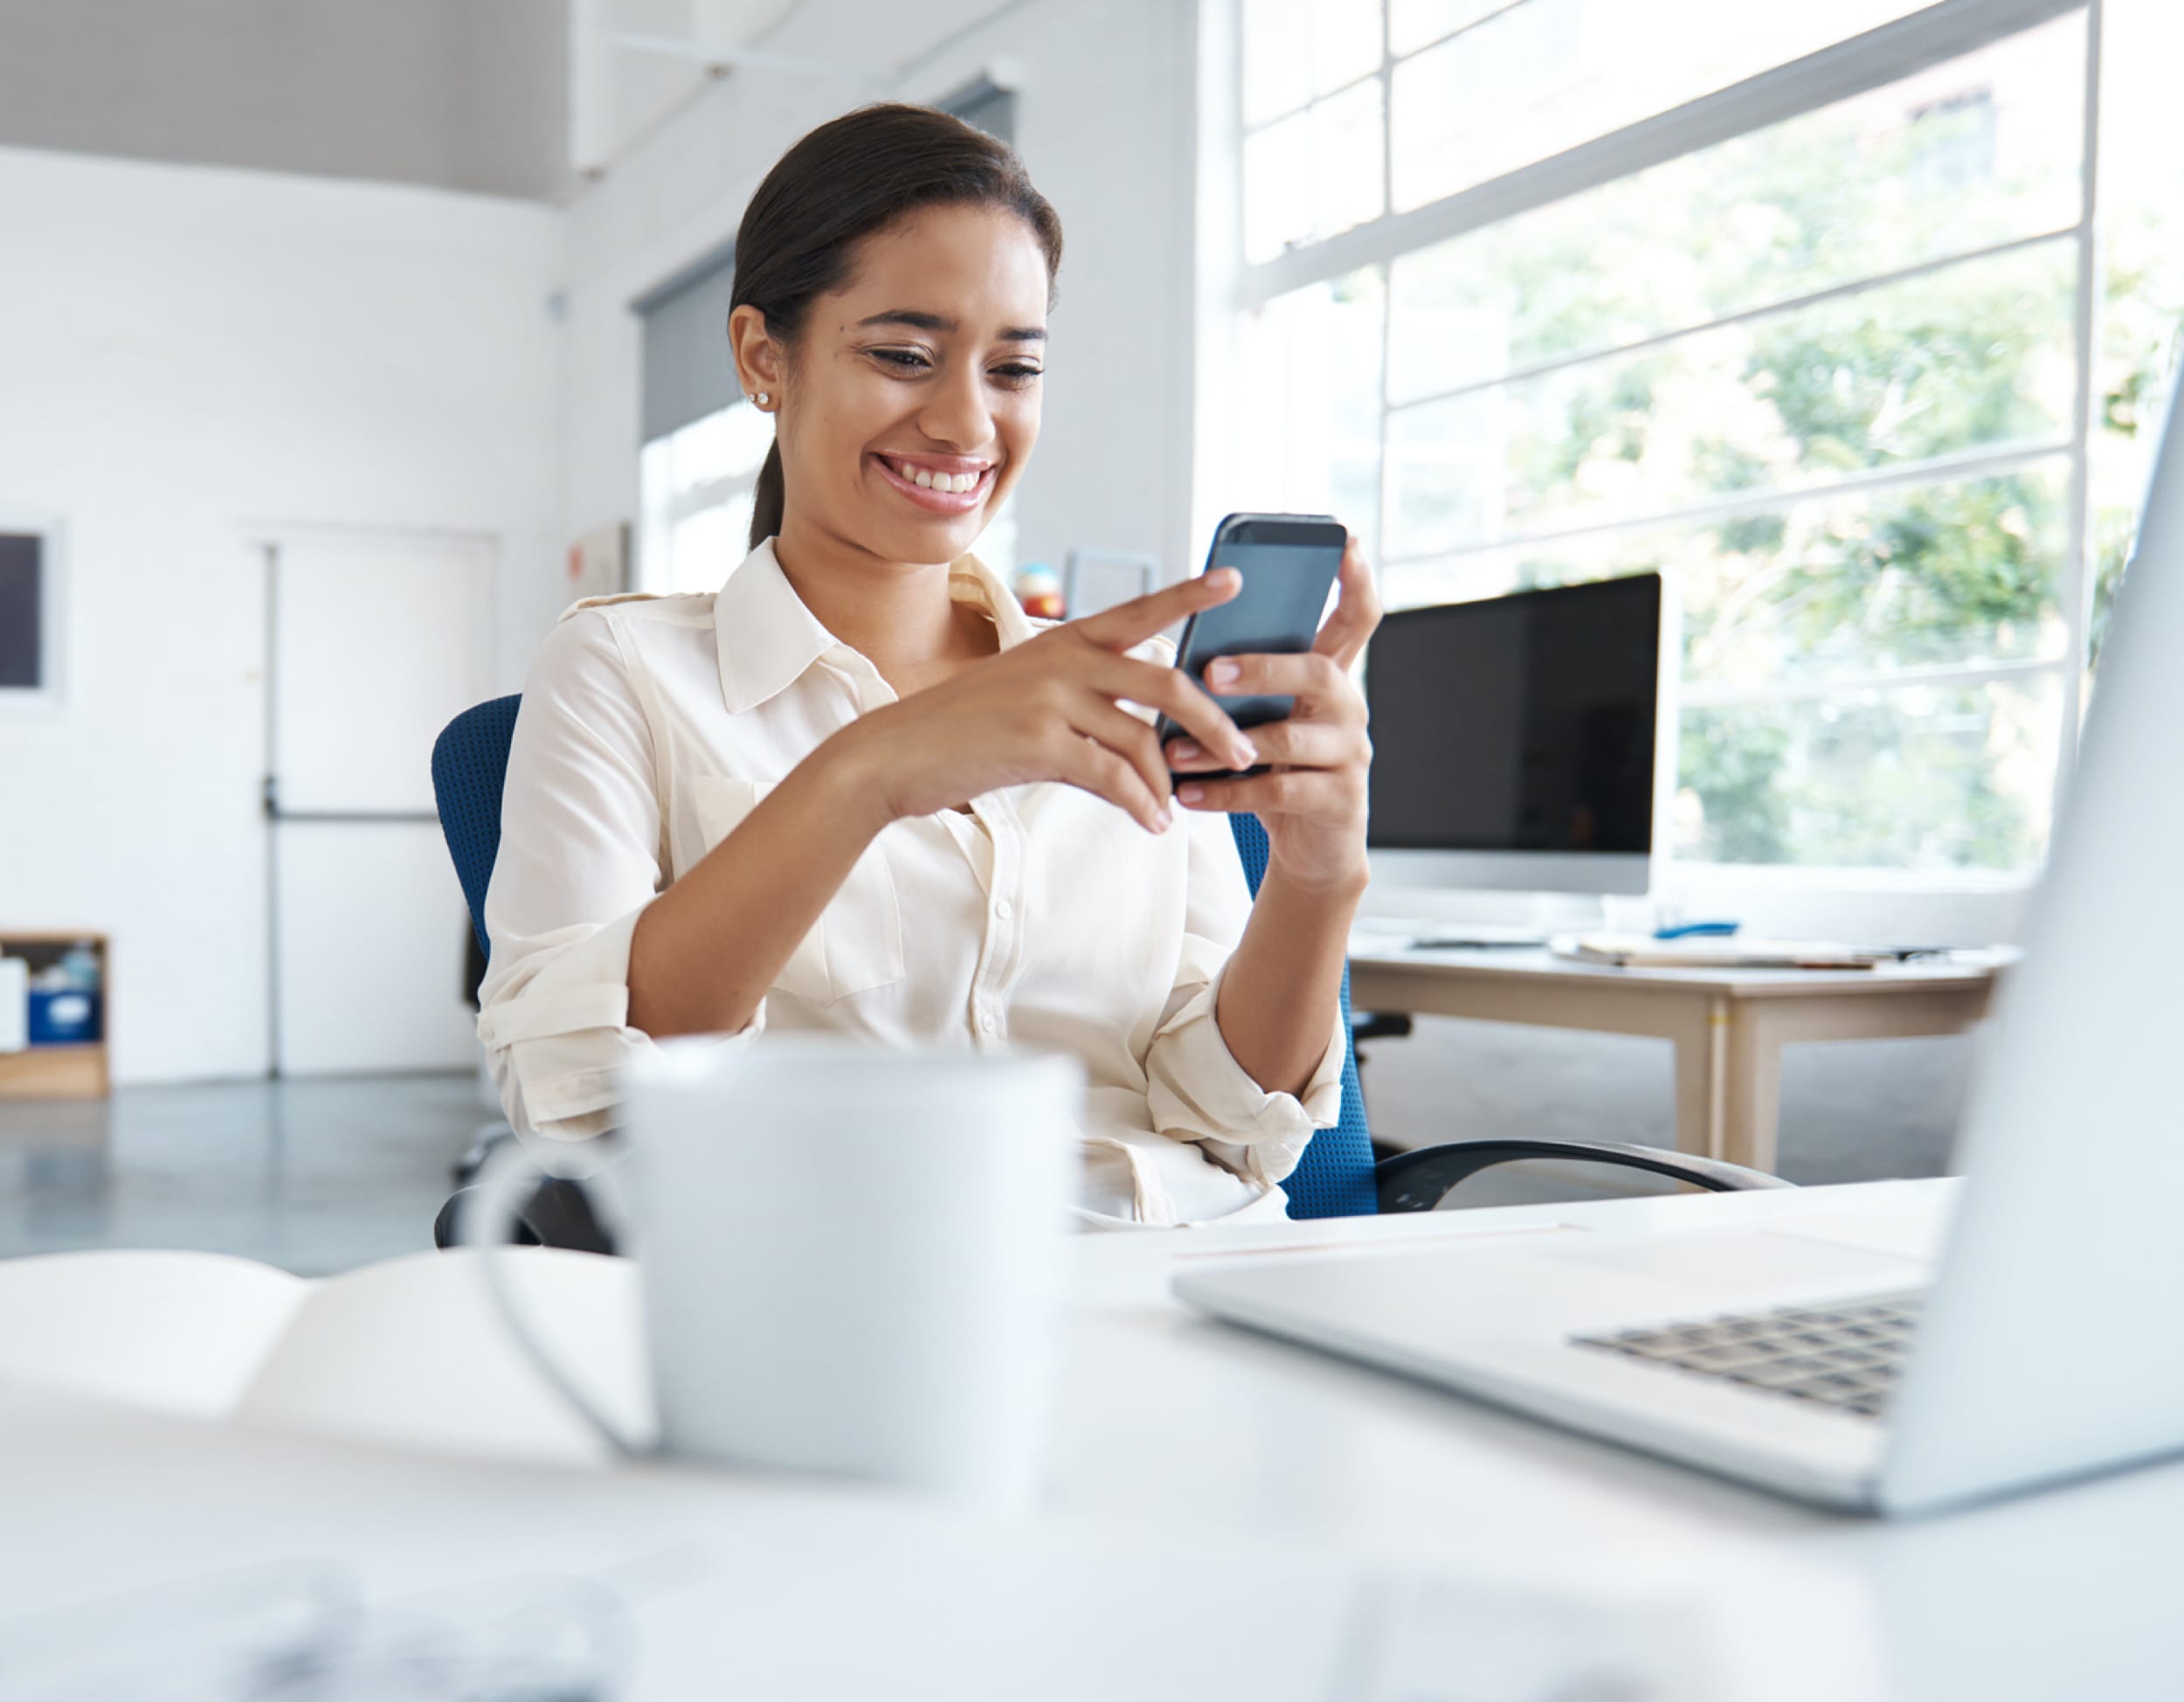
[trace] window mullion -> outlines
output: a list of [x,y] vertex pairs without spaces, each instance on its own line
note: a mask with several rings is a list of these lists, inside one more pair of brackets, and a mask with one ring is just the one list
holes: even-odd
[[1678,688],[1679,709],[1716,709],[1829,699],[1866,691],[1885,691],[1927,687],[1962,687],[2029,679],[2070,668],[2067,657],[1839,671],[1751,681],[1683,681]]
[[[1407,59],[1427,52],[1462,36],[1471,33],[1528,3],[1532,0],[1505,0],[1504,3],[1451,31],[1408,49],[1403,56]],[[1392,35],[1384,9],[1384,39],[1390,44],[1392,56]]]
[[1519,367],[1501,375],[1391,404],[1392,411],[1421,407],[1535,379],[1596,362],[1640,353],[1713,331],[1849,298],[1964,265],[2002,257],[2080,236],[2080,225],[2071,225],[2041,232],[1977,248],[1926,259],[1901,268],[1837,283],[1799,295],[1766,302],[1717,317],[1621,343],[1600,347]]
[[2100,266],[2096,239],[2099,149],[2103,0],[2088,0],[2081,164],[2081,208],[2076,232],[2077,263],[2073,328],[2077,363],[2074,397],[2069,483],[2069,520],[2061,591],[2072,666],[2066,669],[2063,688],[2063,731],[2058,742],[2054,799],[2058,811],[2076,758],[2094,575],[2089,569],[2093,518],[2091,495],[2091,439],[2097,357],[2096,338]]
[[[1600,136],[1427,205],[1384,218],[1241,269],[1240,289],[1245,308],[1425,247],[1892,82],[2084,7],[2089,0],[1939,0],[1939,3]],[[1392,83],[1383,121],[1392,130]]]
[[[1379,391],[1378,462],[1375,481],[1374,547],[1376,558],[1383,558],[1391,533],[1389,511],[1392,327],[1394,313],[1393,260],[1381,263],[1380,365]],[[1392,11],[1393,0],[1381,0],[1383,100],[1381,112],[1381,139],[1384,211],[1393,206],[1393,82]],[[1377,580],[1379,559],[1373,564]]]
[[1667,510],[1518,533],[1461,546],[1387,558],[1388,567],[1454,562],[1517,548],[1531,548],[1607,534],[1679,526],[1770,513],[1800,502],[1916,485],[1969,481],[2010,472],[2031,462],[2068,453],[2073,441],[2068,436],[1990,446],[1971,452],[1905,462],[1816,485],[1772,487]]

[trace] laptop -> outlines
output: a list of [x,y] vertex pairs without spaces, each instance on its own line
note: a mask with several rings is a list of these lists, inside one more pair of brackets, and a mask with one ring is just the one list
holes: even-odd
[[1920,1512],[2184,1451],[2184,439],[2174,390],[2127,580],[2106,645],[2080,754],[2028,919],[2023,962],[2006,977],[1979,1053],[1956,1152],[1952,1221],[1867,1187],[1834,1210],[1807,1196],[1780,1219],[1630,1237],[1573,1232],[1215,1267],[1177,1278],[1178,1297],[1217,1316],[1818,1505],[1887,1514]]

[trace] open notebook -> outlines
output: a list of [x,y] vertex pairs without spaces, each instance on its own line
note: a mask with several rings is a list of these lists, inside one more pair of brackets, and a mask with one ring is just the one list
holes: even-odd
[[[0,1381],[204,1418],[229,1418],[470,1455],[569,1463],[604,1461],[606,1445],[547,1387],[493,1315],[474,1251],[418,1253],[323,1279],[307,1279],[245,1259],[191,1250],[105,1250],[0,1260]],[[629,1261],[531,1249],[508,1260],[512,1284],[540,1332],[612,1414],[641,1434],[650,1431],[637,1267]]]

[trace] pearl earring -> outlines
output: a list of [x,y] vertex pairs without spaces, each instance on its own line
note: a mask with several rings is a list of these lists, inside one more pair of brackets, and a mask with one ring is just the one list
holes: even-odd
[[771,404],[771,398],[770,393],[762,391],[749,392],[751,402],[758,407],[764,409]]

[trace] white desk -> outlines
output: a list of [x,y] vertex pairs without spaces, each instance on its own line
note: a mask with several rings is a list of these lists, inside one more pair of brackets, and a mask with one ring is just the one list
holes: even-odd
[[1674,1043],[1676,1143],[1681,1150],[1772,1171],[1776,1166],[1782,1047],[1790,1043],[1942,1035],[1965,1032],[1986,1015],[1996,971],[1990,966],[1921,963],[1848,972],[1621,968],[1559,958],[1543,948],[1402,948],[1373,944],[1367,935],[1352,940],[1351,1000],[1355,1010],[1441,1015],[1661,1038]]
[[[1952,1185],[1916,1182],[1082,1238],[1056,1429],[1049,1516],[1029,1531],[958,1520],[919,1524],[877,1493],[659,1468],[460,1465],[243,1431],[195,1431],[181,1443],[135,1420],[82,1421],[0,1397],[0,1481],[11,1540],[0,1550],[0,1621],[30,1605],[109,1596],[140,1579],[283,1553],[354,1553],[367,1569],[426,1546],[438,1573],[617,1565],[689,1541],[712,1545],[713,1573],[659,1622],[657,1642],[697,1671],[721,1649],[730,1695],[1254,1697],[1358,1702],[1325,1672],[1345,1671],[1344,1567],[1390,1568],[1640,1599],[1692,1629],[1711,1678],[1661,1702],[2174,1697],[2184,1682],[2184,1463],[1918,1522],[1883,1524],[1826,1515],[1200,1318],[1168,1297],[1178,1263],[1221,1256],[1297,1257],[1422,1237],[1702,1226],[1814,1210],[1849,1200],[1931,1202]],[[1056,1532],[1106,1544],[1093,1571],[1053,1559]],[[1179,1569],[1227,1553],[1212,1578]],[[632,1695],[694,1694],[653,1682]]]
[[2184,1460],[1927,1520],[1883,1523],[1822,1513],[1203,1318],[1165,1297],[1168,1271],[1213,1252],[1306,1242],[1353,1247],[1441,1232],[1486,1233],[1566,1223],[1604,1231],[1790,1215],[1851,1201],[1939,1201],[1955,1183],[1921,1181],[1335,1221],[1181,1237],[1108,1238],[1081,1249],[1089,1299],[1071,1366],[1060,1484],[1063,1505],[1395,1560],[1427,1559],[1500,1581],[1657,1588],[1665,1596],[1703,1604],[1725,1671],[1721,1695],[1740,1699],[2124,1698],[2184,1695]]

